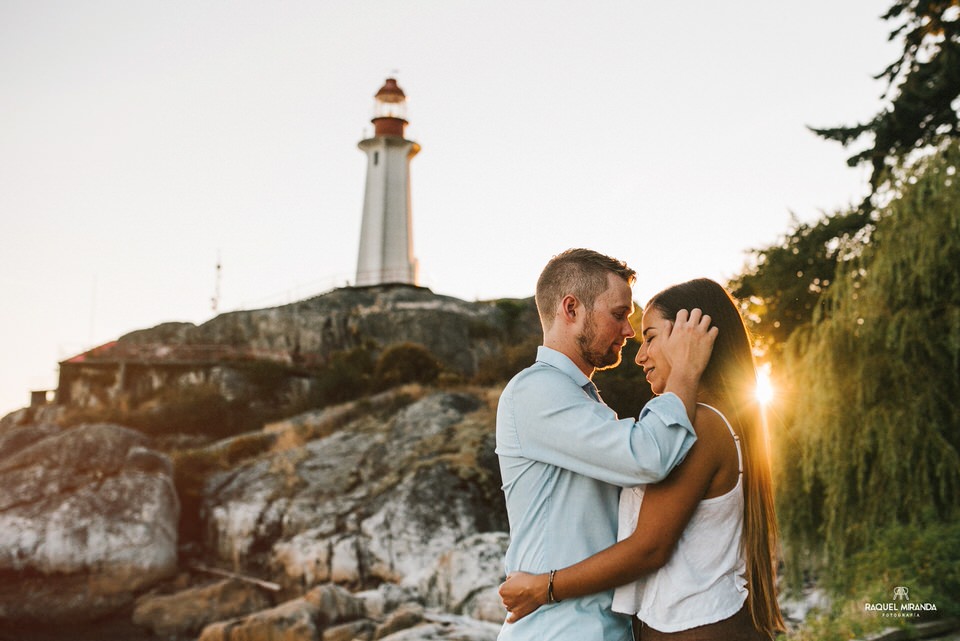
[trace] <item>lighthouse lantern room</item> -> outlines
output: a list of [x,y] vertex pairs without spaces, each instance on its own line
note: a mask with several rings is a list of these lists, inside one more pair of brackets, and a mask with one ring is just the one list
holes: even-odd
[[[395,79],[388,78],[383,87],[375,94],[373,123],[378,127],[377,134],[380,135],[380,127],[393,125],[393,123],[381,122],[388,120],[401,120],[402,124],[406,125],[406,98],[404,93],[397,84]],[[402,130],[399,135],[403,134]]]

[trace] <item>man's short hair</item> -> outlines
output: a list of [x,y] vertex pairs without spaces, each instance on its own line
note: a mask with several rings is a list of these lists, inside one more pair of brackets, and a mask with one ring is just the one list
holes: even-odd
[[538,279],[535,298],[538,311],[544,330],[551,328],[558,304],[568,294],[574,296],[585,305],[587,309],[592,309],[596,300],[608,287],[607,273],[612,273],[622,278],[631,286],[635,279],[636,272],[624,262],[588,249],[578,248],[567,250],[553,257],[546,265]]

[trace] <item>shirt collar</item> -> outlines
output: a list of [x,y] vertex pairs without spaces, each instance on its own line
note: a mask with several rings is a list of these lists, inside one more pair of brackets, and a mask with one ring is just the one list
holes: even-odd
[[592,382],[573,362],[569,357],[558,351],[542,345],[538,347],[537,356],[537,362],[542,362],[558,369],[569,376],[580,388]]

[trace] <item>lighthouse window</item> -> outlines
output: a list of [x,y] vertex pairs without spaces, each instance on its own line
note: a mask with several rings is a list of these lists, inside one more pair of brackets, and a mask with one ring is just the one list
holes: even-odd
[[378,163],[379,156],[379,152],[377,151],[375,151],[374,155],[373,164],[376,166]]

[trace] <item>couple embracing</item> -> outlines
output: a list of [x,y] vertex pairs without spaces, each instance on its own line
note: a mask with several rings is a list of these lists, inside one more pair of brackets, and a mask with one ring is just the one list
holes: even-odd
[[644,309],[637,361],[656,396],[636,418],[620,418],[604,404],[591,378],[595,371],[617,365],[624,342],[635,335],[630,323],[635,272],[622,262],[587,249],[573,249],[551,258],[537,282],[536,302],[545,337],[534,364],[513,377],[501,396],[497,418],[497,444],[511,533],[506,559],[508,578],[499,590],[508,612],[499,640],[629,641],[633,639],[764,640],[783,628],[775,590],[776,526],[764,426],[754,394],[756,375],[749,336],[734,302],[720,285],[703,278],[669,288],[654,296]]

